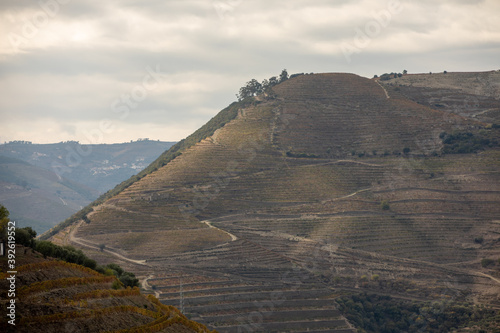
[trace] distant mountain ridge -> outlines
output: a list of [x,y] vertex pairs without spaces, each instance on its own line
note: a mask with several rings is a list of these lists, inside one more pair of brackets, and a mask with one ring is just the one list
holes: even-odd
[[167,142],[147,140],[141,140],[128,143],[114,144],[81,144],[75,141],[62,142],[53,144],[31,144],[14,142],[0,145],[0,155],[19,159],[34,165],[54,172],[59,175],[80,183],[85,184],[101,193],[105,192],[119,183],[137,173],[146,167],[160,154],[171,147],[176,142]]
[[0,202],[10,210],[12,219],[22,226],[30,226],[39,232],[43,232],[80,209],[98,196],[98,192],[86,186],[63,177],[59,177],[53,172],[30,164],[24,161],[0,155]]
[[145,140],[121,144],[103,145],[82,145],[76,142],[63,142],[55,144],[31,144],[24,142],[16,142],[0,145],[0,202],[9,208],[13,218],[22,226],[31,226],[41,233],[49,229],[59,222],[64,220],[94,200],[100,195],[145,168],[159,155],[171,147],[174,143]]

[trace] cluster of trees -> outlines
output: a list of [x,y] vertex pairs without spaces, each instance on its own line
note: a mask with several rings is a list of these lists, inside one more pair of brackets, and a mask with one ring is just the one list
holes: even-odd
[[118,265],[113,263],[106,266],[100,266],[95,269],[102,274],[109,275],[113,275],[117,277],[122,284],[126,287],[139,287],[139,281],[133,273],[124,270]]
[[[37,251],[41,253],[45,257],[51,257],[60,259],[70,263],[78,264],[91,269],[96,270],[97,266],[96,261],[89,258],[80,250],[68,245],[66,246],[60,246],[52,243],[48,241],[39,241],[33,240],[35,245],[33,248]],[[29,246],[24,244],[22,245]]]
[[273,95],[271,89],[276,85],[285,81],[289,79],[288,71],[284,68],[279,77],[274,76],[268,79],[264,79],[261,83],[255,79],[248,81],[245,86],[241,87],[237,96],[239,102],[249,97],[253,97],[264,93],[268,95]]
[[68,262],[73,263],[87,267],[107,276],[111,276],[113,275],[118,278],[121,283],[126,287],[132,287],[139,286],[139,282],[133,273],[124,271],[118,264],[109,264],[105,266],[97,265],[96,261],[87,257],[82,251],[71,246],[60,246],[47,241],[36,241],[34,249],[44,255],[60,259]]
[[494,138],[490,138],[487,132],[484,131],[481,133],[474,134],[470,132],[456,132],[449,134],[445,132],[441,133],[439,137],[440,137],[444,145],[443,150],[443,154],[459,154],[474,153],[489,147],[493,147],[498,146],[498,141]]
[[31,145],[32,143],[31,141],[15,140],[13,141],[4,142],[4,144],[26,144]]
[[421,303],[395,300],[388,296],[361,294],[337,299],[340,311],[363,332],[385,332],[389,333],[404,332],[449,332],[460,327],[473,326],[478,326],[482,328],[492,328],[499,318],[495,310],[477,307],[469,304],[446,302]]
[[[384,81],[389,80],[395,78],[402,77],[402,76],[407,74],[407,70],[404,70],[403,73],[397,73],[393,72],[389,73],[385,73],[380,76],[380,80]],[[378,78],[378,75],[374,75],[374,78]]]
[[7,239],[7,234],[8,224],[10,220],[9,217],[9,213],[7,209],[2,205],[0,205],[0,240],[6,242],[8,238]]

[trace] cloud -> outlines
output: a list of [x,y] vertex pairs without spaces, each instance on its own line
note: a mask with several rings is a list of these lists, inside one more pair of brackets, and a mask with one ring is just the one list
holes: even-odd
[[[85,128],[97,129],[104,118],[116,124],[116,130],[102,138],[108,143],[140,138],[178,140],[188,135],[234,100],[239,87],[252,78],[260,80],[278,74],[285,67],[291,72],[352,72],[366,76],[405,69],[426,72],[446,69],[466,71],[497,69],[500,44],[500,25],[496,13],[500,12],[500,3],[495,0],[400,1],[403,10],[386,17],[391,1],[345,0],[296,0],[272,2],[260,0],[169,1],[149,0],[74,1],[62,0],[44,0],[40,3],[26,0],[4,0],[0,5],[0,74],[0,118],[9,128],[0,139],[29,139],[36,142],[60,141],[69,139],[83,141]],[[123,118],[124,96],[140,91],[149,68],[161,68],[163,81],[139,101],[133,101],[128,105],[127,116]],[[380,29],[347,60],[341,45],[354,45],[359,31],[366,34],[378,24]]]

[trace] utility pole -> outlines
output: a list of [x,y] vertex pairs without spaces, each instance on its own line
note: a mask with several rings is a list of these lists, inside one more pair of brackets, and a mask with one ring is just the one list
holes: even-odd
[[182,278],[182,274],[181,272],[180,279],[180,310],[184,315],[184,303],[183,286]]

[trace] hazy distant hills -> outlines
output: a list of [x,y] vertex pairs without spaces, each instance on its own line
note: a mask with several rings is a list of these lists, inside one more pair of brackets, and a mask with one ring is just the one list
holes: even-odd
[[49,170],[74,181],[78,182],[103,193],[122,181],[130,177],[146,167],[158,156],[172,146],[175,142],[165,142],[145,140],[119,144],[107,144],[83,145],[76,142],[63,142],[55,144],[26,144],[12,143],[0,145],[0,155],[19,159],[39,167]]
[[80,209],[98,196],[98,191],[66,178],[59,178],[54,172],[30,164],[24,161],[3,156],[0,156],[0,202],[9,209],[13,220],[18,222],[20,226],[30,226],[42,233]]
[[0,145],[0,202],[6,206],[11,211],[11,217],[19,222],[21,226],[31,226],[41,233],[67,218],[103,193],[140,171],[148,165],[160,154],[171,147],[173,143],[152,141],[148,140],[121,144],[101,145],[81,145],[75,142],[69,142],[54,144],[40,144],[12,143]]
[[[352,332],[352,327],[336,309],[335,300],[341,293],[375,292],[414,301],[473,302],[499,307],[500,275],[498,260],[500,256],[500,133],[495,116],[500,108],[500,100],[492,94],[500,83],[498,74],[469,73],[470,80],[486,77],[480,89],[467,92],[469,99],[461,97],[462,73],[447,73],[446,80],[436,81],[436,75],[405,76],[383,82],[350,74],[326,74],[300,75],[274,86],[272,92],[232,104],[191,136],[174,146],[144,171],[47,234],[54,242],[78,244],[93,251],[102,244],[129,260],[145,260],[155,275],[150,284],[157,288],[160,299],[167,304],[185,304],[194,318],[222,332],[235,332],[242,324],[252,325],[252,314],[259,302],[271,302],[273,309],[266,312],[256,331],[307,331]],[[179,295],[179,275],[190,281]],[[468,102],[478,101],[470,112]],[[282,302],[272,301],[277,292]]]

